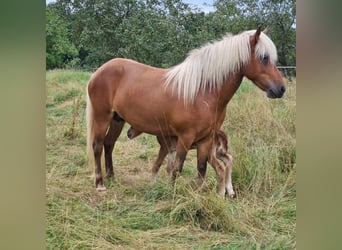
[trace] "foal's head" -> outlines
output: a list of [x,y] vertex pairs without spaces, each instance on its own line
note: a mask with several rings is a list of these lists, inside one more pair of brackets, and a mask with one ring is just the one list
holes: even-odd
[[284,81],[280,73],[275,64],[277,59],[277,54],[276,49],[272,41],[263,33],[259,27],[255,32],[251,33],[250,40],[250,48],[251,56],[249,62],[244,65],[243,70],[243,74],[257,85],[261,89],[266,92],[269,98],[281,98],[286,90]]

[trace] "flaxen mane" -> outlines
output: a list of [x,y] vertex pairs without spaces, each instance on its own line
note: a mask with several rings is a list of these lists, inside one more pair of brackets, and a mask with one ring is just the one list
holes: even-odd
[[[199,91],[205,91],[220,90],[225,78],[238,70],[246,63],[250,60],[250,37],[257,31],[251,30],[235,35],[227,34],[223,39],[206,45],[198,49],[191,51],[186,59],[181,63],[169,69],[166,75],[165,87],[172,85],[173,92],[177,93],[178,97],[183,99],[185,104],[193,102]],[[265,56],[269,56],[270,62],[274,64],[277,60],[277,52],[274,44],[267,35],[261,32],[256,48],[256,55],[261,58]]]

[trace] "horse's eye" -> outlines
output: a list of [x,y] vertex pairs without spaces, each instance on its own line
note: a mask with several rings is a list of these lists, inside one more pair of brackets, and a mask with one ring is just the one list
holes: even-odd
[[267,64],[269,63],[269,57],[266,55],[262,57],[261,60],[262,64],[266,65]]

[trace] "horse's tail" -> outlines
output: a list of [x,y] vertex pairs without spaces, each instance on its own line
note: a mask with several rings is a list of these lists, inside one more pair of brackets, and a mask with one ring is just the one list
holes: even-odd
[[94,130],[93,128],[94,124],[93,109],[89,96],[88,90],[88,86],[87,84],[86,93],[86,113],[87,133],[87,157],[89,166],[92,166],[94,162],[93,148],[92,147],[94,136]]

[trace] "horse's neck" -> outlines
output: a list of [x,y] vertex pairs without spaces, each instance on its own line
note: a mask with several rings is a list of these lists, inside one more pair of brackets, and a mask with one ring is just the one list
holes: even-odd
[[220,89],[218,104],[223,110],[227,105],[228,103],[236,92],[237,90],[240,86],[242,81],[243,75],[241,74],[234,74],[228,78],[222,86],[221,91]]

